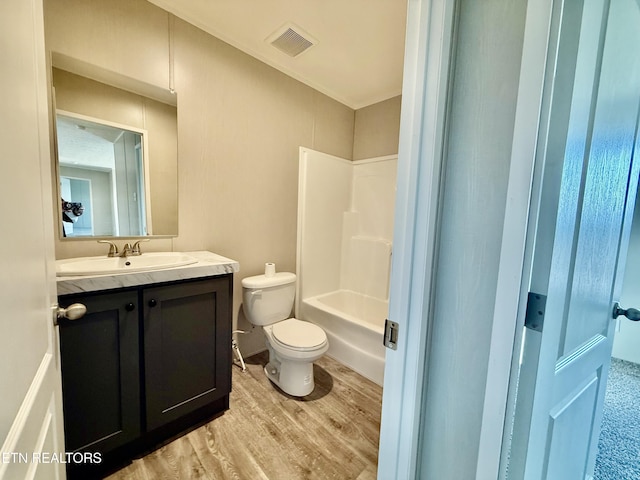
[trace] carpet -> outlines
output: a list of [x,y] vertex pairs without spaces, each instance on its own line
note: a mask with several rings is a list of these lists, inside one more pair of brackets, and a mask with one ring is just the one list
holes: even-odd
[[606,391],[602,427],[599,442],[599,451],[596,461],[594,480],[640,480],[640,365],[613,358]]

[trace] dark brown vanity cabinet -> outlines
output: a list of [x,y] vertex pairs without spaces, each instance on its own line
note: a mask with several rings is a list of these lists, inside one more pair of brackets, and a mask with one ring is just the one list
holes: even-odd
[[231,386],[231,288],[227,279],[219,277],[206,281],[147,288],[142,293],[144,312],[144,364],[146,425],[148,430],[153,430],[209,404],[229,393]]
[[135,289],[116,293],[61,297],[60,304],[64,306],[79,302],[87,306],[87,313],[80,319],[74,321],[60,320],[60,342],[66,451],[111,451],[138,438],[141,432],[140,403],[139,318],[138,293]]
[[105,470],[111,465],[121,464],[227,409],[231,383],[231,318],[232,274],[201,279],[150,285],[114,291],[61,296],[58,301],[63,308],[75,302],[86,304],[87,314],[78,320],[60,320],[60,340],[66,451],[100,452],[103,459],[102,466],[68,465],[69,477],[92,478],[94,472]]

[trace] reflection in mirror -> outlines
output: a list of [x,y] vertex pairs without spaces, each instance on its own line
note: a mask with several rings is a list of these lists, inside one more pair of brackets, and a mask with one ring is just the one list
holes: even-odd
[[177,236],[177,107],[160,100],[109,85],[54,67],[52,73],[56,109],[57,169],[58,179],[56,204],[61,206],[58,213],[61,238],[163,236]]
[[146,217],[150,207],[147,191],[147,150],[144,146],[146,132],[127,126],[106,123],[102,121],[59,111],[56,117],[63,237],[93,236],[146,236],[150,229],[151,219]]

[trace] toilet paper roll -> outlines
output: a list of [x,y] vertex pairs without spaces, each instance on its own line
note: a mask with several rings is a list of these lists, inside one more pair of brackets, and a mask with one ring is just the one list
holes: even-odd
[[268,277],[272,277],[274,276],[276,272],[275,267],[275,263],[265,263],[265,276]]

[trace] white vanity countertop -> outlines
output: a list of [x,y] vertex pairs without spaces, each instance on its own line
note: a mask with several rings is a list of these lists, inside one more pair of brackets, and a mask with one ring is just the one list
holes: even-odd
[[104,275],[70,276],[57,278],[57,295],[63,295],[87,292],[92,292],[174,281],[191,279],[239,272],[239,262],[207,251],[198,251],[196,252],[183,252],[195,258],[199,262],[183,266],[145,272],[123,273]]

